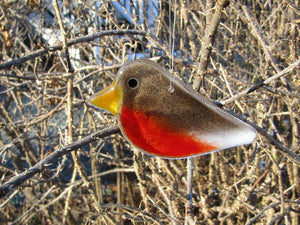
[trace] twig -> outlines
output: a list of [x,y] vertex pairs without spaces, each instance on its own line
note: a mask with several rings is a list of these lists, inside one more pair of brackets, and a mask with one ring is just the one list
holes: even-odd
[[250,225],[255,223],[256,220],[260,217],[264,215],[265,211],[269,210],[270,209],[275,208],[278,204],[279,206],[280,202],[276,202],[276,203],[271,204],[273,205],[268,205],[259,212],[259,214],[258,214],[254,217],[249,220],[248,221],[246,224],[246,225]]
[[75,142],[64,147],[62,147],[58,149],[36,164],[27,170],[17,175],[12,178],[7,182],[0,186],[0,198],[3,198],[8,192],[22,184],[22,183],[41,171],[45,168],[49,167],[52,163],[60,158],[60,157],[80,148],[85,145],[97,140],[97,138],[103,138],[120,132],[118,126],[112,126],[114,127],[109,127],[99,131],[95,132],[92,134]]
[[283,182],[282,173],[281,169],[276,161],[273,156],[274,155],[271,155],[267,150],[266,152],[267,154],[273,163],[273,164],[276,169],[277,174],[278,172],[278,181],[280,197],[281,207],[281,212],[282,216],[284,214],[285,204],[285,197],[283,193],[284,192],[283,189]]
[[164,224],[160,222],[160,219],[155,217],[151,214],[147,212],[143,211],[139,208],[138,208],[123,204],[101,204],[100,207],[104,209],[113,208],[120,208],[128,210],[134,212],[138,212],[138,213],[143,215],[143,216],[147,217],[152,220],[151,221],[155,222],[159,224]]
[[297,61],[286,68],[278,73],[269,78],[261,83],[257,84],[253,86],[250,89],[246,89],[242,91],[237,94],[226,100],[221,101],[219,102],[223,105],[225,105],[236,100],[237,99],[248,94],[269,83],[274,80],[287,74],[292,71],[297,67],[300,65],[300,60]]
[[41,203],[53,190],[54,188],[55,190],[55,186],[53,186],[51,187],[44,193],[43,194],[40,198],[39,201],[35,202],[30,208],[14,221],[10,224],[12,225],[16,224],[20,224],[24,223],[24,220],[29,217],[31,213],[31,217],[33,213],[31,212],[35,212],[38,206],[42,204]]
[[249,24],[253,33],[258,40],[258,41],[261,46],[262,47],[267,59],[267,61],[269,61],[277,73],[281,71],[280,70],[278,66],[277,66],[274,58],[271,53],[270,54],[269,48],[262,34],[262,32],[260,28],[258,27],[257,23],[255,23],[253,18],[249,12],[247,7],[244,5],[242,8],[245,15],[248,23],[246,24]]
[[264,81],[257,84],[251,87],[247,92],[247,94],[248,94],[268,84],[272,81],[281,77],[287,74],[297,68],[300,64],[300,59],[294,63],[289,66],[283,70],[270,77]]
[[171,218],[171,216],[162,208],[164,207],[162,207],[153,199],[147,194],[147,197],[154,206],[166,217],[172,220],[173,220],[174,223],[178,223],[179,225],[179,222],[174,219],[176,218]]
[[193,83],[193,89],[198,90],[199,90],[200,86],[201,76],[206,72],[208,65],[209,58],[211,54],[212,47],[214,43],[215,39],[215,37],[219,23],[220,23],[223,10],[229,4],[229,0],[219,0],[216,5],[215,8],[215,12],[210,22],[210,25],[206,31],[202,43],[202,45],[200,53],[199,74],[199,78],[195,78],[194,82]]
[[187,200],[185,208],[186,208],[185,215],[185,225],[190,225],[194,224],[193,213],[193,178],[194,162],[194,158],[192,157],[187,159]]
[[[31,217],[35,215],[37,213],[46,209],[50,206],[52,205],[60,199],[65,198],[67,192],[77,186],[82,185],[82,183],[85,181],[81,180],[79,180],[69,183],[68,187],[64,188],[66,189],[64,190],[50,202],[45,205],[43,204],[35,204],[39,209],[34,212],[30,215],[28,214],[30,213],[24,213],[26,214]],[[130,173],[134,173],[134,169],[132,168],[116,168],[118,169],[113,169],[102,172],[88,177],[90,179],[94,179],[98,177],[106,176],[110,174],[119,173],[117,172]],[[55,191],[55,189],[53,190],[52,186],[50,191]],[[24,218],[24,214],[20,217],[20,218]],[[99,207],[103,208],[103,206],[101,204]],[[16,192],[19,192],[19,190],[16,190]],[[17,221],[19,221],[19,218],[18,219]],[[46,192],[49,193],[49,191]],[[7,202],[7,201],[8,200],[4,201]],[[11,198],[12,194],[10,197]]]
[[20,191],[18,190],[16,190],[6,199],[5,200],[1,205],[0,203],[0,209],[5,207],[17,194],[19,194]]
[[[156,40],[157,40],[157,38],[148,33],[143,31],[133,30],[128,30],[124,29],[126,30],[108,30],[97,33],[92,35],[88,35],[83,37],[80,37],[67,41],[67,45],[70,46],[86,42],[89,42],[101,37],[105,36],[124,35],[137,35],[148,36]],[[57,44],[59,45],[50,46],[47,48],[38,50],[31,53],[25,56],[2,64],[0,64],[0,70],[7,69],[5,68],[10,68],[11,66],[15,66],[23,63],[27,61],[46,54],[49,52],[51,52],[64,49],[63,48],[62,44]]]
[[[194,60],[197,56],[198,51],[199,53],[199,45],[196,41],[197,39],[195,33],[196,32],[192,29],[190,12],[189,14],[190,9],[188,7],[187,1],[185,1],[181,0],[180,2],[182,14],[184,25],[186,28],[186,32],[188,40],[190,46],[190,50],[192,53],[192,57]],[[176,16],[176,9],[174,13]]]
[[23,80],[36,80],[36,77],[30,76],[31,77],[21,76],[10,74],[6,74],[0,73],[0,77],[6,77],[18,79]]
[[160,181],[159,182],[159,177],[157,172],[154,172],[152,175],[152,179],[156,184],[158,188],[158,189],[168,206],[169,212],[169,217],[171,221],[172,221],[174,225],[179,224],[176,220],[176,218],[174,212],[174,208],[173,208],[171,200],[162,187],[162,185]]
[[143,155],[144,154],[139,151],[135,151],[134,153],[133,164],[135,169],[135,173],[139,181],[138,186],[140,190],[141,197],[145,207],[145,211],[149,213],[150,211],[150,205],[147,196],[147,183],[145,178],[146,178],[145,174],[146,160],[144,160]]

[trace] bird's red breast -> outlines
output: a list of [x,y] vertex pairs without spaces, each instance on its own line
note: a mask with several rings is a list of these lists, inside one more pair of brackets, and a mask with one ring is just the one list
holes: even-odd
[[151,115],[147,115],[142,111],[135,110],[129,107],[123,105],[121,109],[120,116],[120,120],[125,134],[130,141],[136,146],[143,151],[159,156],[163,157],[178,158],[182,158],[194,155],[199,155],[208,152],[212,151],[217,148],[217,147],[204,142],[201,142],[195,137],[193,135],[183,131],[177,130],[172,129],[167,123],[160,118],[155,117]]

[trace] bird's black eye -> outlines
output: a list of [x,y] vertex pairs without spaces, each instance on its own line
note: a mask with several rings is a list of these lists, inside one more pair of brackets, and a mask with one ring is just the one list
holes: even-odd
[[135,89],[139,86],[139,82],[138,79],[134,78],[130,78],[127,82],[127,84],[131,89]]

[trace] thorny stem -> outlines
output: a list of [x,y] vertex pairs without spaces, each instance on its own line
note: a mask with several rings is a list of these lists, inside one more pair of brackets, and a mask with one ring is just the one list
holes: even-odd
[[[123,29],[125,30],[110,30],[102,31],[98,33],[92,35],[88,35],[83,37],[78,37],[67,41],[67,46],[73,46],[73,45],[92,41],[98,38],[106,36],[123,35],[136,35],[149,36],[149,38],[157,40],[159,42],[156,37],[155,37],[148,33],[143,31],[133,30]],[[63,46],[60,44],[51,46],[47,47],[44,47],[44,48],[33,52],[27,55],[14,60],[9,61],[0,65],[0,70],[1,70],[24,63],[25,62],[44,55],[49,53],[50,52],[58,51],[63,49]]]
[[51,166],[53,162],[57,161],[60,157],[80,148],[87,144],[88,144],[94,141],[99,138],[103,138],[120,132],[119,128],[116,126],[112,126],[99,131],[93,133],[89,135],[64,147],[59,148],[50,154],[45,158],[37,163],[33,166],[27,170],[17,175],[12,178],[7,182],[0,186],[0,198],[4,197],[6,194],[23,183],[25,181],[34,176],[34,175]]
[[222,15],[223,9],[229,4],[229,0],[223,0],[221,1],[217,1],[217,3],[215,6],[215,12],[210,22],[210,26],[208,28],[205,33],[205,35],[202,41],[202,45],[200,53],[199,73],[198,77],[195,78],[193,84],[193,89],[198,90],[199,90],[201,81],[201,78],[205,73],[207,69],[209,60],[211,53],[212,47],[214,43],[217,30],[218,26],[220,23]]

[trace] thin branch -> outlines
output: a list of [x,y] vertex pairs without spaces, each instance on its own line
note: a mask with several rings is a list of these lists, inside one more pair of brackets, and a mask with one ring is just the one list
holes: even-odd
[[[152,38],[157,40],[157,38],[148,33],[143,31],[133,30],[128,30],[124,29],[126,30],[108,30],[97,33],[93,35],[89,35],[82,37],[75,38],[71,40],[67,41],[67,45],[70,46],[77,44],[88,42],[92,41],[98,38],[105,36],[126,35],[137,35],[148,36]],[[50,52],[52,52],[63,49],[63,46],[60,44],[52,46],[46,47],[45,46],[44,49],[41,49],[33,52],[23,57],[1,64],[0,65],[0,70],[1,70],[24,63],[25,62],[36,58],[37,57],[44,55]]]
[[217,3],[215,7],[215,12],[210,22],[210,25],[206,31],[202,43],[202,45],[200,53],[199,74],[199,78],[195,78],[194,82],[193,83],[193,87],[195,90],[199,90],[200,86],[201,76],[206,72],[208,65],[209,60],[211,53],[212,47],[215,41],[215,34],[216,36],[218,26],[220,23],[223,12],[223,9],[229,4],[229,0],[218,0]]
[[159,224],[164,224],[160,222],[160,218],[157,218],[153,216],[153,215],[138,208],[131,206],[123,204],[101,204],[100,207],[107,210],[109,208],[120,208],[125,209],[131,211],[135,213],[142,214],[143,217],[148,217],[146,218],[152,219],[150,220]]
[[194,224],[193,213],[193,178],[194,162],[194,158],[192,157],[187,159],[187,200],[185,208],[185,225],[189,225]]
[[52,163],[60,158],[60,157],[80,148],[85,145],[90,143],[98,139],[99,138],[103,138],[120,132],[118,126],[112,126],[114,127],[109,127],[99,131],[95,132],[92,134],[73,143],[64,147],[62,147],[58,149],[36,164],[27,170],[17,175],[12,178],[7,182],[0,186],[0,198],[3,198],[8,192],[22,184],[22,183],[41,171],[45,168],[49,167]]
[[279,73],[280,71],[280,70],[276,63],[274,58],[269,50],[269,46],[268,46],[260,28],[258,27],[257,23],[255,23],[253,18],[248,9],[247,6],[243,5],[242,8],[247,20],[247,24],[249,24],[251,28],[253,34],[257,39],[259,43],[261,46],[262,47],[267,59],[267,61],[269,61],[276,72]]
[[300,59],[294,63],[289,66],[283,70],[270,77],[264,81],[257,84],[253,86],[248,90],[247,94],[248,94],[268,84],[272,81],[281,77],[296,69],[300,69],[296,67],[299,67],[300,63]]
[[272,81],[285,75],[286,75],[296,69],[300,64],[300,58],[299,60],[289,66],[283,70],[269,78],[261,83],[257,84],[256,84],[249,89],[246,89],[242,91],[237,94],[226,100],[220,101],[221,106],[222,105],[225,105],[236,100],[237,99],[250,93],[265,85],[266,85]]

